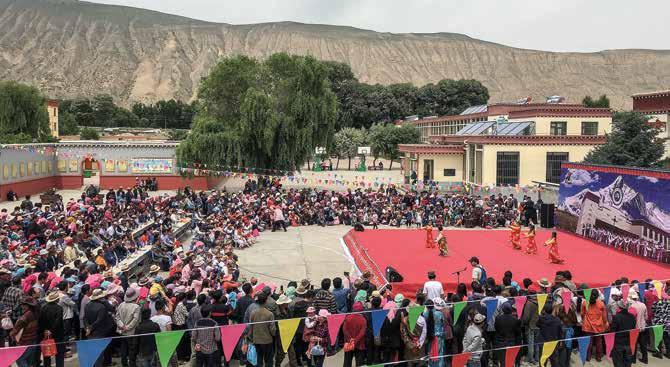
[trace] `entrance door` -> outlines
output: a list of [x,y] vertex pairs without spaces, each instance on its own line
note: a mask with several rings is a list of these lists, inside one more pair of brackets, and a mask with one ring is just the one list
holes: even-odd
[[426,181],[433,180],[434,174],[433,176],[434,168],[434,162],[431,158],[431,160],[424,160],[424,164],[423,177],[424,181]]

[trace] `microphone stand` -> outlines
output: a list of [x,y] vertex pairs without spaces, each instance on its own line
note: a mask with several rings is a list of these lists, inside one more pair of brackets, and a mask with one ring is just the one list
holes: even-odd
[[458,270],[457,271],[450,273],[453,275],[457,275],[457,285],[460,284],[460,273],[464,272],[467,268],[462,268],[464,269]]

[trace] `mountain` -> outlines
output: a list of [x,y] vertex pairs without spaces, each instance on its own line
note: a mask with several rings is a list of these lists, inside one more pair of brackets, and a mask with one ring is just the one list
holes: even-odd
[[347,27],[286,22],[245,25],[233,25],[207,22],[135,8],[97,4],[73,0],[0,0],[0,80],[12,79],[35,84],[51,97],[73,97],[109,93],[126,106],[135,101],[151,101],[170,98],[189,100],[195,97],[199,81],[221,57],[237,54],[263,58],[280,51],[298,54],[310,54],[320,59],[341,61],[350,64],[360,81],[384,84],[406,82],[422,85],[446,78],[475,78],[490,88],[491,102],[512,101],[529,95],[538,100],[550,95],[562,95],[577,103],[586,94],[594,96],[606,93],[616,108],[630,107],[632,93],[666,89],[670,84],[670,51],[640,50],[616,50],[591,53],[560,53],[520,49],[474,39],[464,35],[447,33],[423,34],[401,34],[383,33]]
[[590,193],[600,198],[600,206],[607,207],[617,210],[629,220],[644,220],[670,233],[670,214],[662,209],[652,202],[646,202],[643,195],[628,185],[624,182],[622,176],[618,176],[611,184],[604,188],[594,191],[587,188],[574,195],[560,199],[558,207],[562,210],[576,216],[580,215],[583,201],[585,196]]

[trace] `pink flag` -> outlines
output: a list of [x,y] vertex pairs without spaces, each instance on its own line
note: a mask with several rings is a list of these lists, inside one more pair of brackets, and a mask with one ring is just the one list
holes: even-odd
[[614,345],[614,341],[615,335],[614,333],[608,333],[603,335],[605,340],[606,352],[606,357],[609,357]]
[[627,284],[622,284],[621,289],[622,295],[622,299],[623,301],[627,301],[630,288],[631,287]]
[[570,309],[571,302],[572,296],[572,292],[568,291],[565,291],[561,293],[561,297],[563,302],[563,306],[566,313],[568,313]]
[[519,296],[514,298],[515,302],[515,305],[517,313],[519,319],[521,319],[524,307],[527,299],[526,296]]
[[238,342],[240,337],[243,333],[246,327],[246,324],[234,324],[230,325],[220,326],[221,340],[223,349],[226,361],[230,361],[230,360]]
[[16,347],[12,347],[4,348],[0,349],[0,367],[8,367],[14,363],[24,352],[27,348],[27,346],[20,346]]
[[638,329],[631,329],[629,332],[629,341],[631,348],[632,352],[636,350],[636,346],[639,335],[640,330]]
[[469,359],[472,353],[466,352],[452,356],[452,367],[463,367]]
[[337,337],[341,326],[346,316],[345,314],[332,314],[327,317],[327,322],[328,328],[331,344],[333,347],[337,341]]

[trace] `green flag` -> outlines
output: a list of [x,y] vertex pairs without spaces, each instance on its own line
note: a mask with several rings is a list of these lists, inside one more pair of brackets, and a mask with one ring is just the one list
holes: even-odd
[[155,340],[160,362],[162,367],[167,367],[171,357],[182,338],[185,331],[181,330],[177,331],[162,332],[155,334]]
[[458,302],[454,304],[454,311],[453,324],[455,325],[458,321],[463,309],[464,309],[467,303],[467,302],[463,301],[465,302]]
[[410,331],[413,331],[419,316],[424,310],[424,306],[414,306],[409,308],[408,313],[408,318]]
[[659,345],[662,340],[663,334],[663,325],[656,325],[652,327],[652,329],[654,337],[654,346],[656,351],[660,350],[658,349]]
[[592,291],[592,289],[585,289],[583,290],[584,298],[587,304],[589,303],[591,297]]

